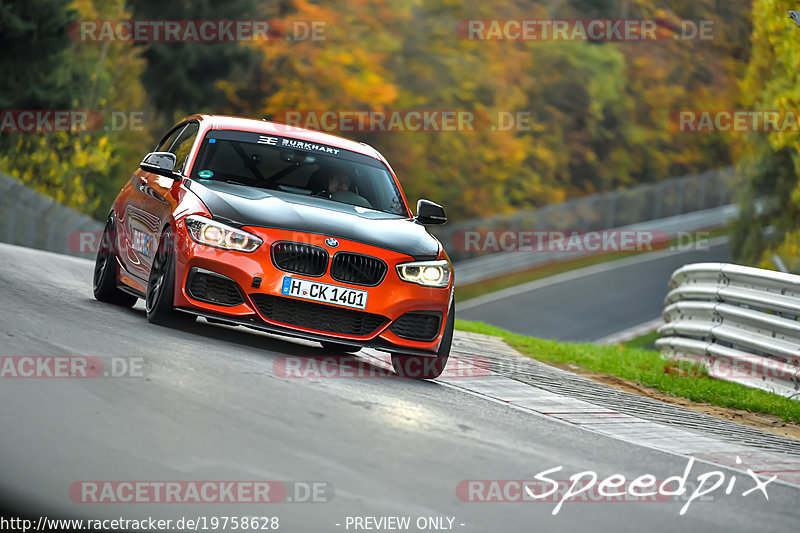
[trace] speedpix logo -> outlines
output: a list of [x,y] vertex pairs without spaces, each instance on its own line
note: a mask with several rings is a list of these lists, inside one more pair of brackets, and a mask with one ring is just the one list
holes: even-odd
[[[562,465],[536,474],[533,480],[463,480],[456,486],[456,495],[462,502],[519,502],[523,503],[544,502],[556,503],[551,515],[557,515],[566,502],[660,502],[677,500],[685,502],[678,514],[685,515],[693,502],[709,498],[721,488],[726,495],[731,495],[735,489],[740,490],[737,475],[731,475],[729,479],[721,470],[698,474],[693,481],[690,476],[695,461],[695,457],[690,457],[682,475],[677,475],[660,480],[651,474],[644,474],[630,481],[623,475],[615,474],[601,479],[595,471],[578,472],[565,480],[554,479],[551,475],[564,470]],[[746,471],[752,484],[741,493],[742,498],[759,492],[768,501],[767,485],[776,480],[776,475],[763,480],[749,467]],[[736,457],[737,464],[742,464],[741,458]]]

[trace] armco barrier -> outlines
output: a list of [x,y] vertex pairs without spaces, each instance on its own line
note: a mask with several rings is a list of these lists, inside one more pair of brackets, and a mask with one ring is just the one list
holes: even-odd
[[[540,252],[494,253],[454,263],[456,286],[462,286],[472,284],[504,275],[522,271],[551,263],[575,259],[594,255],[598,252]],[[738,205],[726,205],[720,207],[657,220],[653,220],[611,229],[617,231],[657,231],[670,238],[675,238],[682,234],[713,228],[723,227],[738,215]]]
[[14,178],[0,173],[0,242],[3,242],[65,254],[79,255],[69,249],[68,238],[73,232],[102,230],[101,223],[71,208],[65,206],[29,188]]
[[732,166],[700,174],[668,179],[653,183],[642,184],[630,189],[623,189],[570,199],[562,203],[548,205],[535,209],[452,223],[442,226],[429,228],[443,244],[455,266],[457,285],[462,286],[552,263],[592,254],[561,253],[557,252],[537,253],[476,252],[462,250],[454,244],[457,236],[465,232],[488,231],[499,233],[506,231],[558,231],[657,230],[673,237],[682,232],[690,232],[723,226],[738,214],[738,206],[734,205],[738,180],[737,172]]
[[429,228],[443,244],[453,262],[461,262],[483,255],[460,250],[453,246],[454,237],[460,232],[487,230],[492,231],[547,230],[596,231],[630,226],[644,222],[671,218],[717,208],[735,203],[739,179],[735,168],[729,167],[694,175],[665,179],[657,182],[641,184],[629,189],[621,189],[570,199],[558,204],[550,204],[534,209],[525,209],[510,213],[499,214],[491,217],[467,220]]
[[800,400],[800,276],[767,270],[722,263],[699,263],[684,266],[673,273],[670,283],[663,316],[666,323],[658,330],[661,337],[655,343],[662,354],[675,358],[689,358],[707,366],[710,376],[773,392]]

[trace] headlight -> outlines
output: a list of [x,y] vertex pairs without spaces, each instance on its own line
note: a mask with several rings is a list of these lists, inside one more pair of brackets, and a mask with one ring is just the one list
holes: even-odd
[[436,261],[429,261],[406,263],[395,266],[401,280],[421,285],[440,288],[445,287],[449,284],[451,275],[451,269],[449,263],[445,260],[438,260]]
[[193,215],[184,219],[189,234],[195,242],[209,246],[223,249],[240,251],[249,253],[255,251],[263,242],[259,237],[236,228],[232,227],[202,216]]

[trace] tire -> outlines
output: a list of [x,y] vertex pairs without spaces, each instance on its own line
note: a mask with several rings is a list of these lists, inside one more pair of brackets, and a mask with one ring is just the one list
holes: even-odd
[[322,347],[328,351],[336,353],[355,353],[361,350],[361,346],[345,344],[335,342],[325,341],[320,341]]
[[102,235],[96,258],[93,279],[93,289],[94,297],[99,301],[129,308],[135,304],[138,298],[121,290],[117,286],[117,258],[115,242],[115,222],[112,214],[108,219]]
[[450,312],[448,314],[447,320],[440,347],[435,357],[431,357],[408,355],[392,353],[391,360],[394,371],[401,377],[417,379],[434,379],[439,377],[443,373],[448,361],[453,338],[455,315],[455,303],[451,302]]
[[176,311],[173,304],[174,300],[175,272],[175,256],[174,241],[172,232],[169,227],[162,235],[152,264],[147,287],[145,302],[145,306],[148,322],[164,326],[178,326],[187,325],[196,321],[196,315]]

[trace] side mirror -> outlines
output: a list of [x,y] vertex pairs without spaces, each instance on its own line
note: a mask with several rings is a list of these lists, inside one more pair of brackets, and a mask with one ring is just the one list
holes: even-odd
[[417,215],[416,220],[424,225],[436,225],[445,224],[447,220],[444,210],[440,205],[425,199],[419,199],[417,206]]
[[176,155],[170,152],[153,152],[147,154],[140,164],[140,168],[144,171],[176,179],[180,179],[180,175],[174,172],[176,164]]

